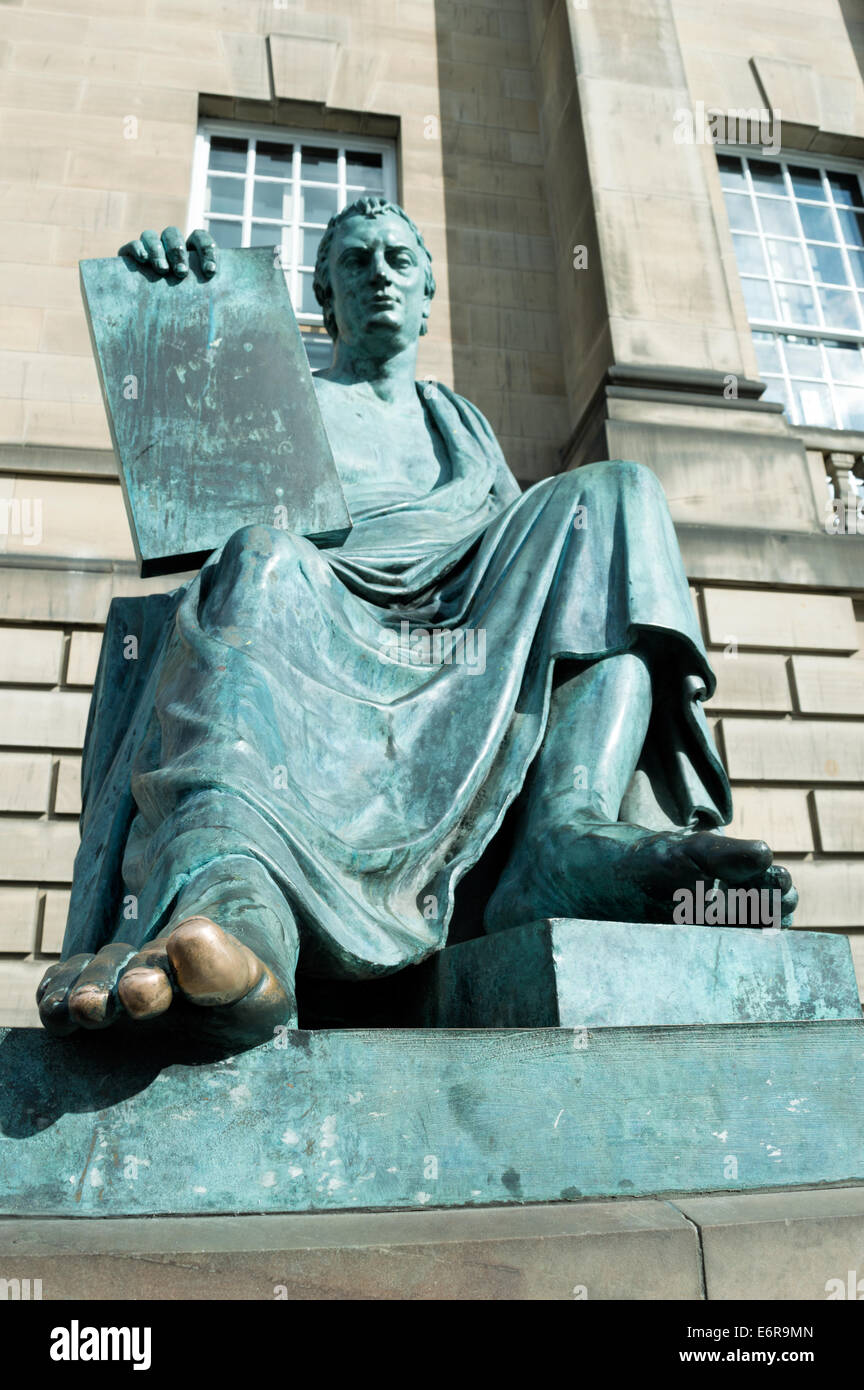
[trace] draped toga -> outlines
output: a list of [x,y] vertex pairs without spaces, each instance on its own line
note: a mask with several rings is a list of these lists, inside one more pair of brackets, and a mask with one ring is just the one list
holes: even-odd
[[[187,584],[170,594],[113,600],[106,627],[84,748],[82,828],[63,957],[119,939],[140,946],[162,928],[180,891],[197,871],[226,856],[248,856],[263,864],[292,910],[317,971],[363,978],[417,961],[445,945],[457,884],[495,838],[544,738],[557,659],[595,660],[651,641],[653,705],[649,734],[620,816],[649,828],[721,826],[731,819],[730,791],[701,707],[714,688],[665,498],[654,473],[639,464],[604,461],[546,479],[522,494],[482,413],[449,389],[417,389],[446,445],[450,474],[426,496],[395,498],[374,485],[345,493],[354,525],[342,547],[324,550],[285,530],[256,525],[237,531]],[[573,748],[573,765],[590,764],[590,750]]]

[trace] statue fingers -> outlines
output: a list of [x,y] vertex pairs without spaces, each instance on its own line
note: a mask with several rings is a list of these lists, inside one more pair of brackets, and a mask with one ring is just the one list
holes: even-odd
[[49,968],[37,991],[37,1000],[41,1022],[47,1031],[57,1036],[65,1036],[76,1031],[78,1024],[70,1018],[68,1007],[70,990],[84,969],[93,958],[92,953],[80,953]]
[[172,272],[179,278],[186,276],[189,270],[189,262],[184,238],[178,228],[171,226],[163,231],[161,240],[167,260]]
[[217,249],[215,241],[209,232],[203,229],[198,229],[192,232],[186,243],[187,247],[197,252],[202,272],[206,276],[214,275],[217,269]]
[[141,264],[148,264],[148,253],[143,241],[139,238],[126,243],[120,248],[117,254],[121,257],[129,257]]
[[140,239],[144,246],[147,254],[147,265],[158,273],[167,274],[170,269],[161,238],[157,232],[148,229],[142,232]]
[[100,1029],[109,1026],[115,1019],[119,1011],[117,996],[117,982],[124,966],[135,955],[136,949],[130,943],[114,942],[103,947],[81,971],[69,993],[68,1010],[70,1019],[81,1027],[87,1029]]

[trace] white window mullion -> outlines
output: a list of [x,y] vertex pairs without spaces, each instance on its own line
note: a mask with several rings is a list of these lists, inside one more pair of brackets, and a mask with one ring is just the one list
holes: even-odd
[[862,311],[862,301],[858,291],[857,281],[853,271],[848,251],[843,234],[838,211],[838,206],[835,202],[828,178],[827,168],[821,171],[824,184],[824,189],[830,210],[833,223],[837,233],[837,238],[846,276],[847,286],[852,286],[858,316],[859,326],[864,328],[864,311]]
[[242,221],[242,246],[247,247],[251,245],[251,228],[254,193],[254,180],[256,161],[256,142],[255,138],[250,138],[247,151],[247,163],[245,179]]
[[190,199],[188,220],[186,232],[187,237],[193,231],[202,227],[205,216],[206,195],[210,148],[210,131],[203,127],[197,134],[193,162],[192,194]]
[[347,191],[347,166],[346,151],[343,145],[338,148],[337,165],[337,212],[343,210],[347,205],[348,198]]
[[[274,241],[279,238],[284,248],[284,261],[291,268],[285,277],[301,324],[321,325],[321,313],[298,309],[302,287],[299,266],[303,257],[300,201],[303,172],[302,145],[304,141],[327,148],[336,155],[336,175],[337,211],[343,210],[349,198],[347,168],[348,159],[353,152],[380,155],[384,195],[390,199],[396,197],[394,141],[378,137],[342,137],[337,133],[258,125],[208,118],[201,121],[196,143],[189,203],[189,231],[201,226],[204,219],[209,170],[211,138],[217,135],[247,141],[245,168],[235,171],[213,171],[221,176],[243,181],[242,207],[234,216],[214,214],[213,227],[230,223],[239,228],[241,246],[251,245],[254,216],[258,141],[277,139],[293,146],[290,177],[283,185],[291,188],[291,213],[283,222],[277,218],[257,220],[273,223]],[[269,183],[283,182],[269,172],[263,176]]]
[[743,162],[746,184],[752,207],[764,263],[768,272],[768,284],[777,319],[782,320],[779,298],[775,283],[775,278],[772,272],[767,247],[767,238],[763,228],[758,200],[755,193],[749,162],[746,158]]
[[[847,161],[826,162],[814,156],[797,155],[771,161],[781,170],[786,200],[792,205],[797,236],[783,237],[765,231],[750,164],[750,154],[738,148],[724,147],[717,154],[741,160],[748,194],[760,243],[767,267],[775,318],[750,319],[751,330],[771,334],[777,347],[782,378],[795,422],[806,424],[807,420],[800,420],[798,407],[793,398],[793,377],[787,355],[790,336],[809,340],[817,346],[823,381],[812,383],[814,391],[826,387],[832,428],[842,428],[841,390],[855,389],[853,383],[846,384],[836,378],[828,354],[828,344],[833,341],[856,344],[860,355],[864,346],[864,307],[853,269],[851,253],[841,232],[839,212],[844,206],[835,200],[829,177],[835,172],[855,172],[864,207],[864,184],[860,167]],[[804,198],[803,202],[827,211],[840,255],[845,283],[830,284],[827,288],[843,288],[856,296],[858,329],[833,326],[820,296],[820,282],[808,252],[813,245],[835,246],[833,242],[806,236],[799,201],[795,196],[790,166],[799,165],[818,171],[823,202],[819,203],[816,197]],[[768,256],[768,238],[784,240],[801,248],[806,260],[805,278],[796,282],[809,288],[813,299],[812,322],[785,322],[781,316],[778,282],[787,278],[782,272],[778,274]],[[864,403],[864,388],[858,387],[859,400]],[[803,381],[806,391],[806,379],[795,375],[794,380]],[[749,271],[742,266],[741,275],[749,275]]]
[[790,408],[793,412],[797,409],[792,386],[792,380],[787,361],[785,349],[785,342],[780,334],[775,334],[775,339],[780,360],[781,365],[781,369],[786,390],[786,397],[789,403]]
[[818,319],[818,326],[824,326],[825,321],[818,289],[818,285],[810,258],[803,224],[791,180],[788,164],[783,163],[782,167],[787,195],[791,201],[795,220],[799,235],[799,242],[804,258],[807,273]]
[[292,159],[291,240],[291,258],[290,291],[292,303],[295,307],[295,313],[299,313],[301,283],[298,267],[300,261],[302,234],[300,226],[301,218],[302,182],[302,161],[301,144],[299,140],[294,141]]
[[833,375],[828,359],[824,340],[820,339],[818,345],[823,368],[823,375],[828,388],[834,420],[834,428],[840,428],[841,413],[838,402]]

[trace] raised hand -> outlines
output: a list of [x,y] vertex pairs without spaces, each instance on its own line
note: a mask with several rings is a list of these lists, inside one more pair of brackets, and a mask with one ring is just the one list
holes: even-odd
[[120,249],[117,255],[129,257],[161,275],[174,274],[180,279],[189,273],[188,251],[193,250],[197,253],[202,273],[208,278],[215,274],[217,269],[217,247],[209,232],[202,229],[194,230],[185,242],[181,232],[175,227],[167,227],[160,236],[152,230],[143,231],[140,237],[125,244]]

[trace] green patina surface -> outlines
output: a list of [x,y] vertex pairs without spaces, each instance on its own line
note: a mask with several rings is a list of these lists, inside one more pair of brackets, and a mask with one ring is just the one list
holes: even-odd
[[187,277],[163,276],[120,257],[81,262],[82,291],[138,560],[143,575],[193,568],[239,528],[251,524],[280,525],[323,542],[345,539],[350,522],[284,277],[270,247],[222,252],[223,272],[211,280],[202,278],[194,257]]
[[673,1024],[800,1021],[820,1019],[861,1019],[859,993],[848,939],[839,935],[800,931],[723,928],[551,919],[455,946],[428,963],[424,1017],[442,1027],[522,1026],[609,1027]]
[[300,1032],[220,1062],[169,1052],[153,1038],[138,1046],[116,1034],[109,1052],[98,1036],[59,1043],[34,1030],[11,1030],[0,1041],[0,1214],[89,1216],[442,1207],[836,1183],[864,1178],[864,1021],[574,1031],[565,1029]]

